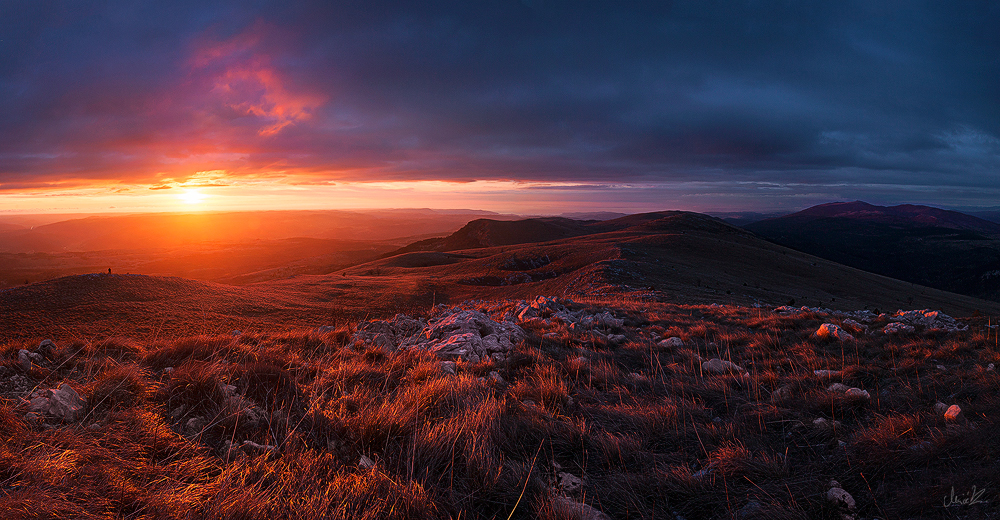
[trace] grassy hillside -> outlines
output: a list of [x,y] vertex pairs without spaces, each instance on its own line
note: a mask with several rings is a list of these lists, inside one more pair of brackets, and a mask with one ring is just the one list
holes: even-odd
[[[522,304],[508,300],[468,304],[497,320],[518,320],[526,335],[503,357],[447,364],[425,350],[396,350],[354,339],[355,322],[326,329],[184,337],[161,341],[56,341],[54,347],[39,347],[39,338],[7,341],[0,348],[0,515],[4,518],[588,518],[843,518],[991,518],[1000,474],[1000,412],[997,335],[985,320],[965,320],[965,331],[949,332],[922,326],[896,335],[881,332],[891,316],[870,317],[863,325],[838,315],[725,306],[694,306],[593,299],[565,310],[584,316],[614,315],[590,329],[548,312],[517,319]],[[87,400],[72,421],[28,411],[32,391],[56,388],[65,382]],[[841,325],[855,340],[820,339],[813,334],[823,322]],[[950,492],[968,499],[975,486],[987,489],[989,503],[945,505]],[[734,362],[740,370],[712,373],[711,359]],[[946,420],[938,403],[960,406],[960,417]],[[835,488],[850,494],[853,507],[830,500]],[[20,350],[38,355],[19,361]]]

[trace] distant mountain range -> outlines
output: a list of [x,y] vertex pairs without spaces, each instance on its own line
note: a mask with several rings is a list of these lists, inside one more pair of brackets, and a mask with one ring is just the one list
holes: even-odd
[[819,205],[793,214],[752,223],[743,227],[773,242],[846,265],[906,281],[981,298],[1000,301],[1000,224],[959,212],[919,205],[879,206],[857,201]]

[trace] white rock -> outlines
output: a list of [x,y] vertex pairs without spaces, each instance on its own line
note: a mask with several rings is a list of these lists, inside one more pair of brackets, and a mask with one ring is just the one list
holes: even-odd
[[456,375],[456,363],[453,361],[441,361],[440,364],[442,372],[446,374],[452,375]]
[[73,422],[82,418],[87,401],[76,392],[70,385],[63,383],[55,390],[40,390],[33,393],[29,402],[29,411],[52,416],[67,422]]
[[743,368],[729,361],[718,359],[720,358],[714,358],[708,361],[707,361],[702,364],[702,369],[707,372],[718,374],[723,374],[733,372],[744,372]]
[[915,331],[915,327],[902,323],[896,322],[892,322],[883,327],[882,332],[885,334],[894,334],[911,333]]
[[554,496],[551,500],[551,506],[553,510],[559,517],[568,519],[581,520],[610,520],[610,518],[602,512],[589,505],[579,502],[563,496]]
[[499,373],[500,372],[495,371],[491,371],[489,374],[489,379],[495,383],[500,384],[506,383],[505,382],[505,381]]
[[833,392],[837,392],[841,393],[845,392],[850,388],[845,385],[841,383],[834,383],[827,388],[828,391]]
[[583,484],[583,480],[567,472],[561,472],[557,474],[559,481],[559,487],[566,492],[572,492],[579,488]]
[[817,337],[824,339],[836,339],[842,341],[854,340],[853,336],[837,325],[830,323],[823,323],[814,334]]
[[358,462],[359,467],[366,469],[371,469],[375,467],[376,463],[371,459],[365,455],[361,455]]
[[825,378],[828,377],[836,377],[841,375],[841,371],[822,369],[818,370],[814,370],[814,375]]
[[675,336],[659,341],[657,345],[662,348],[670,348],[683,347],[684,343],[682,339]]
[[28,350],[22,349],[18,351],[18,360],[19,364],[24,371],[30,371],[32,364],[32,360],[30,356],[31,353]]
[[791,398],[793,394],[791,386],[787,385],[775,389],[771,394],[770,397],[770,402],[773,404]]
[[244,451],[249,451],[267,454],[277,453],[278,449],[276,446],[270,445],[262,445],[249,440],[243,440],[242,445]]
[[827,494],[827,499],[831,502],[845,507],[849,510],[854,510],[856,506],[855,500],[853,498],[847,491],[839,487],[832,487]]
[[870,399],[870,393],[864,390],[854,387],[851,388],[849,388],[845,391],[845,395],[849,397],[868,399]]

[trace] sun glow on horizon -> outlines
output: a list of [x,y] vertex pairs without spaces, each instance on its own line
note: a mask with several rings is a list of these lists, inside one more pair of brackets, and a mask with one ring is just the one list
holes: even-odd
[[196,189],[183,189],[181,193],[176,196],[184,203],[190,205],[200,204],[205,201],[209,196]]

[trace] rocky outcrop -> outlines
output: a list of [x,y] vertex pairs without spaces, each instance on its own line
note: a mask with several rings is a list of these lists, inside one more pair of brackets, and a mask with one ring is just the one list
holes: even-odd
[[453,308],[444,311],[427,322],[400,314],[391,319],[367,322],[360,325],[353,339],[356,344],[372,344],[389,350],[404,349],[420,349],[429,351],[444,359],[460,359],[472,362],[477,362],[488,357],[503,358],[524,336],[524,332],[517,324],[507,321],[496,322],[481,311]]
[[58,419],[67,422],[74,422],[82,418],[86,408],[87,400],[78,394],[70,385],[63,383],[56,389],[35,390],[28,399],[29,413],[34,413]]
[[824,339],[835,339],[841,341],[847,341],[854,340],[853,336],[845,330],[835,324],[829,323],[824,323],[815,331],[814,335],[819,338]]

